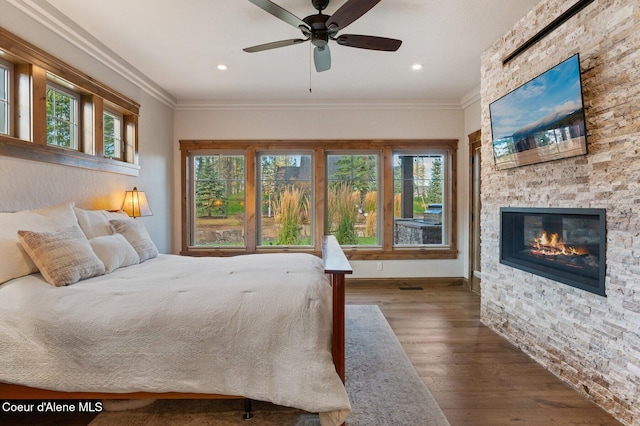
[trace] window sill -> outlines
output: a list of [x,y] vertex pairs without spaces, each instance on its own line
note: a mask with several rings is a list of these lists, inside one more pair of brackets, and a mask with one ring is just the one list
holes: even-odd
[[[440,260],[447,259],[456,259],[458,256],[458,250],[454,249],[435,249],[429,248],[399,249],[395,249],[391,251],[377,250],[366,250],[360,249],[354,250],[347,247],[342,247],[346,257],[350,260],[397,260],[436,259]],[[319,256],[321,255],[321,251],[308,248],[275,248],[266,249],[260,248],[254,251],[250,251],[245,248],[230,249],[196,248],[195,247],[180,252],[180,255],[187,256],[203,256],[226,257],[239,255],[282,252],[283,253],[310,253]]]
[[42,145],[4,135],[0,135],[0,155],[5,156],[49,163],[102,171],[109,172],[131,176],[139,176],[140,166],[133,164],[107,158],[98,157],[76,151],[67,150],[67,149]]

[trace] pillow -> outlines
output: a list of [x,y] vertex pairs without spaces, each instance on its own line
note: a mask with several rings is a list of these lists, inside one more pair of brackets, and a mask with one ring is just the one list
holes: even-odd
[[39,270],[22,247],[18,238],[17,231],[26,229],[38,232],[47,231],[54,231],[66,227],[77,225],[77,220],[73,210],[74,203],[67,203],[42,209],[9,213],[0,213],[0,284],[9,280],[37,272]]
[[79,225],[82,230],[88,239],[90,240],[97,237],[111,235],[112,230],[108,220],[124,220],[129,219],[128,215],[122,211],[115,212],[111,212],[104,210],[86,210],[74,207],[74,211]]
[[140,258],[135,250],[122,234],[113,234],[94,238],[89,240],[90,245],[97,257],[101,260],[105,267],[105,275],[121,267],[125,267],[139,263]]
[[138,253],[141,263],[158,255],[158,251],[148,232],[141,221],[133,219],[126,220],[111,220],[109,221],[115,233],[122,234]]
[[104,274],[105,266],[92,250],[91,246],[78,225],[52,232],[39,232],[19,230],[18,235],[21,244],[35,264],[46,281],[55,286],[63,286],[74,283],[80,280]]

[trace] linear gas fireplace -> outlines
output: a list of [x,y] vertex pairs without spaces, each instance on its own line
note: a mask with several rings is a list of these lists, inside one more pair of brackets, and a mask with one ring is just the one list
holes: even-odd
[[600,295],[605,296],[605,263],[606,241],[606,222],[604,209],[526,208],[501,208],[500,263],[529,272]]

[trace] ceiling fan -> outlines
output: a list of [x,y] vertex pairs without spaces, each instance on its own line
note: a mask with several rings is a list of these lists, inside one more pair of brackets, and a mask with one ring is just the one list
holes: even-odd
[[329,5],[329,0],[312,0],[312,5],[319,13],[301,19],[278,5],[268,0],[248,0],[252,3],[285,22],[299,29],[306,38],[288,39],[249,47],[242,50],[251,53],[303,43],[310,40],[315,47],[314,52],[314,62],[316,71],[321,72],[331,68],[331,56],[328,43],[331,39],[344,46],[381,51],[397,51],[401,44],[402,40],[374,36],[349,34],[339,35],[337,33],[359,18],[382,0],[349,0],[340,7],[333,15],[329,16],[321,13]]

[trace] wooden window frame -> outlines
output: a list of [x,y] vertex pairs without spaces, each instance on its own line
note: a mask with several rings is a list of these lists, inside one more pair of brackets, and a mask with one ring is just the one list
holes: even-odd
[[[378,247],[343,247],[347,257],[352,260],[439,259],[454,259],[458,257],[457,239],[457,153],[458,140],[430,139],[413,140],[203,140],[180,140],[181,168],[182,255],[203,256],[231,256],[241,254],[271,252],[275,250],[286,252],[311,252],[320,255],[322,238],[325,233],[326,164],[325,159],[327,153],[376,152],[381,156],[382,178],[381,188],[383,195],[381,206],[383,214],[382,223],[382,245]],[[314,176],[313,180],[314,200],[313,213],[316,219],[315,226],[312,231],[314,244],[312,248],[289,248],[283,247],[265,248],[257,245],[256,215],[259,211],[256,195],[257,175],[257,153],[291,151],[313,151]],[[189,238],[190,196],[190,156],[205,151],[241,151],[245,153],[246,229],[245,248],[207,248],[190,246]],[[421,151],[432,150],[445,150],[448,155],[450,203],[448,204],[449,226],[448,245],[441,247],[410,247],[394,246],[393,187],[393,156],[396,151]]]
[[[0,134],[0,155],[37,161],[116,173],[132,176],[139,176],[138,151],[138,130],[139,104],[17,36],[0,27],[0,49],[3,53],[2,58],[13,65],[13,95],[11,99],[12,120],[9,135]],[[80,95],[79,113],[80,127],[77,151],[46,144],[46,101],[45,94],[48,81],[53,81]],[[103,111],[106,105],[123,116],[123,159],[112,159],[103,157]]]

